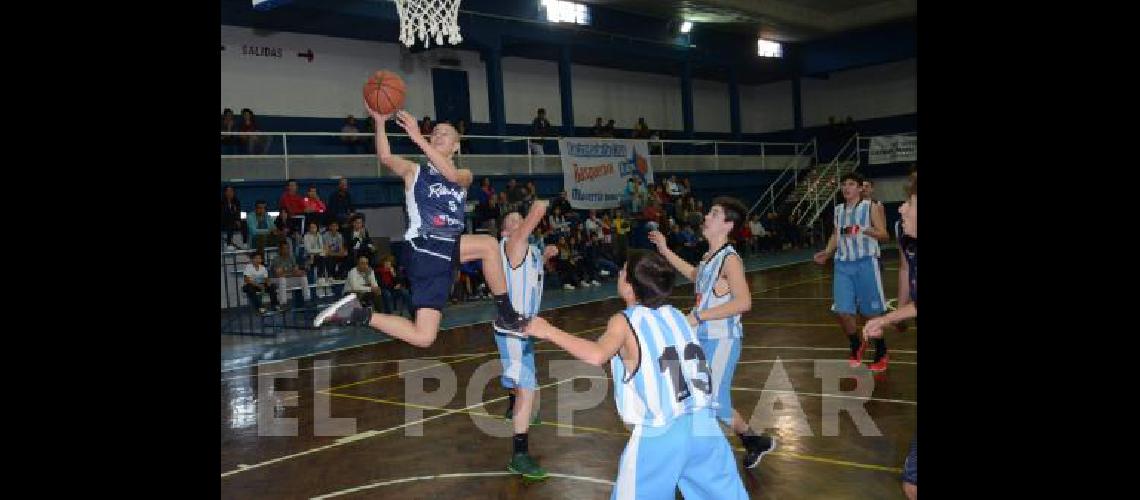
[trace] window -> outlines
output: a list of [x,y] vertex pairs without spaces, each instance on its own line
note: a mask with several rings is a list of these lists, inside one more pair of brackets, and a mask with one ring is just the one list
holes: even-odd
[[546,17],[549,22],[565,22],[585,25],[589,23],[589,17],[586,5],[564,0],[541,0],[541,4],[546,10]]
[[759,57],[767,57],[778,58],[782,57],[782,47],[780,43],[761,39],[757,39],[757,49]]

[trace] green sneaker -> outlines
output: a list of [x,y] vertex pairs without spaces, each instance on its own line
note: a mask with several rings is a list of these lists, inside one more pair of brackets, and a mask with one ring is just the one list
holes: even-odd
[[537,464],[529,454],[523,453],[515,453],[511,461],[508,465],[508,471],[522,476],[526,479],[535,481],[547,479],[547,472]]

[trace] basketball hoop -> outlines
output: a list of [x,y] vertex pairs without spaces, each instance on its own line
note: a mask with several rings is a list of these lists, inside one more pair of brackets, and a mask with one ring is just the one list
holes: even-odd
[[457,21],[459,4],[462,0],[394,0],[400,20],[400,39],[407,47],[411,47],[417,38],[424,43],[425,48],[430,47],[430,42],[433,37],[436,44],[442,46],[446,36],[448,44],[457,45],[462,41]]

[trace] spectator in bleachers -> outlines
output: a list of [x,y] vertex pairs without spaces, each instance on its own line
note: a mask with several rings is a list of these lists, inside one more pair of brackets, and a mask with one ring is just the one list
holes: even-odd
[[623,210],[618,210],[613,219],[614,243],[614,249],[616,260],[613,262],[625,262],[628,247],[628,237],[631,230],[631,224],[629,220],[625,218]]
[[363,146],[367,143],[368,139],[367,137],[349,134],[356,134],[360,132],[356,124],[356,120],[353,115],[348,115],[344,124],[341,129],[341,133],[347,134],[340,137],[342,143],[346,145],[350,154],[356,154],[360,152],[364,152]]
[[326,220],[326,213],[327,211],[326,204],[320,199],[316,186],[310,186],[307,191],[307,195],[304,199],[304,211],[307,221],[315,221],[320,224],[324,224]]
[[579,233],[572,236],[569,241],[573,254],[571,258],[575,260],[575,265],[579,268],[583,281],[586,286],[599,286],[599,271],[594,260],[586,257],[590,255],[596,255],[592,244],[587,236],[583,233]]
[[650,135],[650,131],[645,121],[644,117],[639,117],[637,122],[632,133],[632,138],[637,139],[649,139]]
[[613,229],[612,220],[608,212],[601,220],[599,226],[599,233],[603,244],[612,245],[613,243]]
[[533,181],[528,181],[526,186],[528,193],[527,200],[532,202],[538,199],[537,189]]
[[262,264],[263,256],[259,250],[250,256],[250,263],[243,269],[244,284],[242,288],[250,303],[259,313],[264,314],[266,310],[262,303],[261,294],[266,293],[270,300],[271,307],[275,310],[279,309],[277,286],[269,281],[269,272]]
[[278,252],[272,264],[273,276],[277,281],[279,298],[279,303],[287,303],[287,294],[288,288],[300,286],[304,301],[311,301],[311,296],[307,274],[296,262],[292,246],[288,240],[284,240],[279,243]]
[[339,232],[339,223],[336,221],[331,221],[328,228],[328,232],[323,235],[324,252],[326,267],[326,274],[333,279],[340,279],[343,275],[342,273],[347,262],[349,262],[348,257],[347,245],[344,239],[344,235]]
[[691,188],[690,183],[688,178],[684,178],[680,180],[681,186],[682,196],[692,196]]
[[430,116],[424,116],[420,124],[420,131],[422,135],[426,136],[430,136],[434,126],[431,120]]
[[525,198],[527,194],[527,192],[524,186],[518,184],[517,180],[512,178],[508,182],[507,188],[505,191],[507,195],[507,200],[512,207],[519,206]]
[[576,224],[578,220],[578,215],[574,210],[570,202],[566,190],[561,190],[559,195],[551,200],[550,206],[553,208],[559,208],[567,219],[572,224]]
[[267,203],[262,200],[258,200],[255,204],[255,208],[253,213],[249,215],[246,226],[249,234],[247,240],[252,248],[256,248],[260,253],[268,245],[276,246],[281,238],[281,232],[275,225],[267,211]]
[[703,203],[699,200],[694,199],[692,205],[692,210],[689,214],[686,222],[695,228],[699,228],[703,222],[703,214],[705,213],[703,209]]
[[286,184],[286,188],[279,199],[278,206],[282,209],[287,209],[290,214],[301,214],[305,213],[305,201],[303,196],[299,194],[298,184],[296,180],[289,179]]
[[226,234],[226,245],[235,246],[245,246],[243,245],[234,243],[233,238],[234,233],[243,234],[240,202],[236,197],[233,186],[228,185],[224,187],[221,203],[221,228]]
[[327,204],[326,217],[328,219],[325,224],[331,223],[335,219],[341,226],[348,227],[349,217],[354,212],[350,194],[348,190],[348,179],[342,176],[339,180],[337,190],[332,193]]
[[681,252],[677,254],[691,264],[695,264],[701,259],[702,253],[699,249],[701,237],[697,231],[689,224],[684,224],[680,232],[681,244]]
[[585,232],[599,239],[601,238],[601,228],[600,221],[597,217],[596,210],[592,209],[588,212],[588,217],[584,220],[582,225]]
[[[220,132],[239,132],[240,130],[236,123],[235,116],[231,108],[225,108],[222,114]],[[231,135],[222,135],[220,140],[222,147],[222,154],[232,155],[237,153],[237,146],[240,142],[239,136]]]
[[387,255],[381,259],[381,263],[377,270],[380,283],[381,295],[385,314],[404,314],[399,312],[402,307],[410,318],[413,314],[411,308],[411,297],[404,279],[396,268],[393,255]]
[[353,263],[362,256],[369,259],[370,265],[376,254],[376,249],[367,230],[364,226],[364,220],[362,214],[356,214],[351,217],[351,232],[348,236],[350,253]]
[[344,294],[355,293],[362,306],[367,307],[374,307],[375,299],[381,296],[381,289],[373,271],[369,264],[368,258],[364,256],[360,256],[356,261],[356,265],[348,272],[344,289]]
[[482,178],[480,190],[477,193],[479,205],[482,206],[490,205],[491,200],[497,195],[488,177]]
[[[660,204],[656,199],[651,199],[648,204],[643,210],[642,217],[647,223],[656,223],[658,228],[662,224],[663,214]],[[651,231],[657,229],[655,228],[649,230]]]
[[627,182],[621,196],[620,206],[623,209],[633,213],[639,212],[640,207],[637,200],[637,189],[634,177],[630,177]]
[[[245,145],[247,154],[267,154],[272,141],[272,136],[249,135],[249,136],[244,135],[240,137],[240,142]],[[241,111],[242,119],[242,123],[239,130],[241,132],[260,132],[256,125],[256,117],[250,109],[245,108]]]
[[557,257],[559,281],[563,284],[563,289],[568,290],[574,290],[576,284],[581,287],[587,286],[584,280],[582,280],[580,271],[576,265],[577,259],[574,259],[574,253],[565,235],[558,238],[558,245],[559,253]]
[[765,245],[765,241],[767,237],[767,232],[760,220],[759,214],[753,214],[749,220],[749,227],[751,235],[751,239],[749,243],[753,251],[758,253],[764,251]]
[[316,284],[316,297],[321,298],[332,295],[327,282],[328,274],[324,254],[324,239],[318,229],[318,225],[314,220],[307,223],[308,230],[303,238],[303,244],[305,251],[305,266],[308,271],[309,281]]
[[670,196],[672,202],[677,203],[682,195],[682,189],[681,185],[678,181],[676,175],[672,175],[667,178],[665,185],[666,189],[666,193]]
[[553,207],[551,215],[548,216],[548,224],[552,231],[558,234],[563,235],[569,232],[569,224],[559,207]]
[[590,134],[594,137],[604,137],[605,132],[605,128],[602,117],[596,117],[596,122]]
[[[531,134],[533,137],[544,138],[550,136],[551,125],[546,117],[546,112],[544,108],[538,108],[536,116],[532,122],[532,127]],[[543,140],[535,140],[530,142],[531,153],[537,155],[544,155]]]

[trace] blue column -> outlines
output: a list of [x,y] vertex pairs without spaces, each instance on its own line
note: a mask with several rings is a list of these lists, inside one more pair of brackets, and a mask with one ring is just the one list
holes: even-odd
[[559,88],[561,99],[562,130],[563,136],[570,137],[574,137],[574,119],[572,98],[571,57],[571,51],[570,47],[565,45],[561,47],[558,71],[559,71]]
[[732,137],[739,141],[742,132],[740,108],[740,98],[738,76],[735,66],[728,66],[729,84],[728,88],[730,103],[730,122]]
[[692,62],[686,59],[683,63],[681,81],[683,128],[685,138],[692,138],[694,130],[693,109],[692,82]]
[[801,136],[803,127],[802,110],[801,87],[801,78],[797,74],[792,81],[793,117],[795,134],[798,139]]
[[486,67],[488,90],[489,116],[495,135],[506,135],[505,103],[503,83],[502,62],[502,51],[500,46],[492,46],[485,51],[484,56]]

